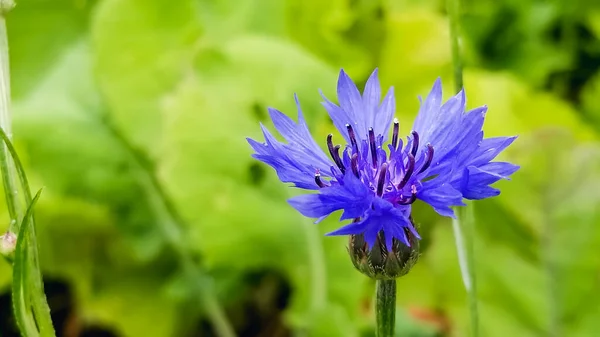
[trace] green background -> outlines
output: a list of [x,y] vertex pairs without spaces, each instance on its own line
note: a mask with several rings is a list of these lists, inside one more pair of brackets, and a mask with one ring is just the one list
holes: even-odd
[[[46,187],[36,208],[41,260],[49,299],[58,336],[214,336],[213,332],[182,273],[177,249],[183,249],[209,273],[214,290],[240,336],[373,336],[374,311],[371,303],[375,283],[354,270],[346,251],[347,238],[322,236],[339,226],[334,217],[317,226],[300,216],[285,201],[298,191],[280,184],[271,168],[253,161],[246,137],[260,138],[259,120],[270,126],[265,108],[271,105],[295,117],[293,93],[297,93],[316,141],[324,145],[326,135],[335,131],[320,103],[319,88],[333,99],[338,70],[343,67],[361,87],[372,70],[378,66],[383,87],[395,86],[397,113],[403,135],[408,133],[419,106],[418,95],[426,95],[437,76],[442,76],[445,98],[453,93],[448,23],[444,1],[304,0],[22,0],[8,16],[15,145],[25,164],[33,188]],[[475,250],[482,336],[596,336],[600,327],[600,152],[600,3],[594,1],[464,0],[460,14],[468,107],[488,105],[485,136],[520,135],[501,158],[523,166],[510,181],[499,181],[500,197],[473,203],[477,229]],[[449,219],[438,217],[427,205],[417,204],[412,215],[421,226],[422,257],[412,271],[398,281],[398,336],[468,336],[468,308]],[[173,238],[153,203],[157,196],[145,187],[145,171],[152,171],[182,219],[173,225],[183,233]],[[10,313],[10,267],[0,260],[0,334],[16,335]],[[129,147],[146,157],[143,169],[136,165]],[[107,119],[127,142],[123,144],[108,127]],[[3,207],[4,221],[0,230],[7,228],[8,214]]]

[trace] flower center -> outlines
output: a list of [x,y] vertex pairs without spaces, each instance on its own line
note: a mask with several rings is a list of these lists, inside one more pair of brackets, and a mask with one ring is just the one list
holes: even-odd
[[[403,148],[403,143],[399,136],[399,120],[394,120],[391,144],[389,154],[382,150],[381,136],[378,140],[372,127],[368,129],[368,139],[364,140],[359,144],[354,129],[350,124],[346,124],[350,144],[340,156],[340,145],[333,145],[332,134],[327,135],[327,146],[332,159],[343,175],[335,178],[340,182],[349,165],[353,174],[358,178],[380,197],[401,205],[408,205],[417,200],[417,186],[416,177],[427,170],[431,165],[435,151],[431,144],[427,144],[424,156],[417,160],[420,142],[419,134],[415,131],[411,131],[412,141]],[[315,174],[315,183],[321,188],[329,186],[321,179],[321,175],[318,170]],[[363,145],[361,149],[366,152],[370,152],[370,156],[366,153],[359,153],[359,145]],[[418,161],[420,168],[416,168]]]

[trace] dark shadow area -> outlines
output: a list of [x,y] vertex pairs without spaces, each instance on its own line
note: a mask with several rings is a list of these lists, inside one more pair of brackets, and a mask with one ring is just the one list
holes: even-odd
[[[71,290],[66,282],[58,280],[46,279],[44,285],[48,303],[50,307],[53,324],[58,337],[117,337],[119,336],[115,333],[100,327],[88,326],[81,322],[77,314],[74,301]],[[12,304],[10,290],[0,295],[0,336],[5,337],[21,337],[17,328],[12,311]]]
[[[269,270],[262,270],[248,273],[243,278],[246,288],[244,292],[246,295],[236,303],[236,305],[227,309],[227,314],[232,322],[235,326],[236,332],[239,337],[291,337],[292,333],[286,325],[283,319],[283,312],[287,306],[292,292],[291,286],[286,278],[275,271]],[[216,337],[208,320],[202,320],[195,331],[191,336],[197,336]]]

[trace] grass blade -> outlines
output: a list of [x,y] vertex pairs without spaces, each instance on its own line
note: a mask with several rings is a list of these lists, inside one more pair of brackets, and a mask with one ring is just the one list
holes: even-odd
[[32,224],[31,217],[35,205],[41,194],[41,189],[34,197],[26,211],[25,215],[21,224],[16,247],[13,268],[12,296],[14,315],[21,332],[22,336],[27,337],[41,336],[32,309],[32,288],[30,285],[30,273],[32,270],[31,266],[28,262],[30,259],[30,232]]
[[[19,232],[13,269],[13,296],[17,296],[15,302],[25,301],[28,306],[25,310],[29,308],[33,311],[34,325],[40,331],[37,335],[50,337],[55,336],[50,314],[43,287],[43,282],[38,258],[37,241],[35,230],[35,218],[33,212],[33,205],[38,201],[40,190],[32,200],[31,193],[27,177],[17,152],[9,138],[2,128],[0,128],[0,137],[3,141],[13,160],[25,201],[28,205],[27,210],[19,226]],[[24,336],[32,336],[30,323],[26,320],[21,321],[17,320]],[[23,316],[22,308],[17,308],[16,304],[14,305],[15,317]],[[27,297],[23,298],[25,294],[22,289],[14,287],[26,287],[28,290]],[[21,259],[18,264],[16,255],[21,248]],[[26,236],[22,235],[24,225],[28,227],[26,230]]]
[[0,128],[0,135],[10,154],[14,162],[17,173],[24,195],[26,201],[31,202],[32,200],[31,193],[27,177],[23,168],[22,164],[16,151],[11,141],[8,136],[2,128]]

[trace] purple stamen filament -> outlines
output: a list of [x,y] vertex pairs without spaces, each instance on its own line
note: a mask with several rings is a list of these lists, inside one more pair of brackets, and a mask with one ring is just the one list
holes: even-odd
[[425,162],[421,169],[419,170],[419,174],[423,172],[427,169],[428,169],[432,161],[434,153],[434,149],[432,145],[431,144],[427,144],[427,157]]
[[377,194],[380,198],[383,195],[384,187],[386,179],[388,165],[387,163],[383,163],[380,169],[380,170],[377,187]]
[[315,181],[317,185],[321,188],[322,188],[326,186],[321,179],[320,173],[318,170],[315,174]]
[[394,121],[392,140],[392,146],[395,150],[397,148],[398,140],[399,126],[399,122],[396,118]]
[[351,142],[352,148],[354,153],[357,153],[358,151],[358,147],[354,131],[351,125],[350,124],[346,124],[346,129],[347,127],[349,137]]
[[[407,161],[401,181],[397,186],[397,190],[402,190],[408,183],[415,172],[416,168],[416,161],[415,157],[418,151],[420,138],[416,131],[412,131],[412,140],[410,152],[407,155]],[[350,167],[354,175],[360,179],[358,146],[355,133],[351,125],[346,123],[347,129],[352,148],[352,154],[350,160]],[[334,162],[344,175],[346,168],[340,156],[340,145],[333,145],[332,134],[327,135],[327,146],[330,154]],[[377,177],[376,193],[378,197],[382,197],[385,192],[386,182],[389,165],[389,162],[383,162],[379,168],[379,174]],[[373,169],[377,169],[378,162],[376,138],[373,127],[368,129],[368,140],[371,153],[371,157]],[[434,149],[431,144],[427,144],[426,157],[424,163],[417,173],[417,175],[427,170],[430,166],[432,162],[434,154]],[[395,152],[400,144],[400,151],[402,148],[402,140],[398,138],[399,127],[399,123],[396,119],[394,123],[392,139],[392,148]],[[402,196],[397,202],[401,205],[408,205],[414,203],[417,197],[416,185],[411,185],[411,192],[410,197],[406,197]],[[315,182],[321,188],[329,186],[321,179],[320,171],[315,172]],[[401,153],[396,152],[400,157],[396,159],[398,163],[403,163]]]
[[415,202],[417,198],[417,194],[416,187],[417,186],[413,185],[411,187],[411,194],[410,198],[406,199],[403,199],[399,201],[399,204],[403,205],[407,205],[411,204]]
[[344,166],[339,154],[340,145],[333,146],[332,138],[333,134],[329,134],[327,137],[327,145],[330,155],[334,161],[335,165],[336,164],[343,174],[345,173],[345,166]]
[[369,140],[371,153],[373,166],[375,168],[377,168],[377,153],[376,151],[377,149],[375,141],[375,136],[373,128],[369,128]]
[[415,159],[413,155],[412,154],[408,154],[408,166],[402,179],[398,186],[398,189],[402,189],[406,184],[412,175],[412,174],[414,170],[415,163]]
[[419,144],[419,136],[417,132],[412,130],[413,140],[411,152],[412,156],[414,157],[416,156]]
[[359,178],[358,163],[358,154],[356,153],[354,153],[351,158],[351,167],[352,171],[357,178]]

